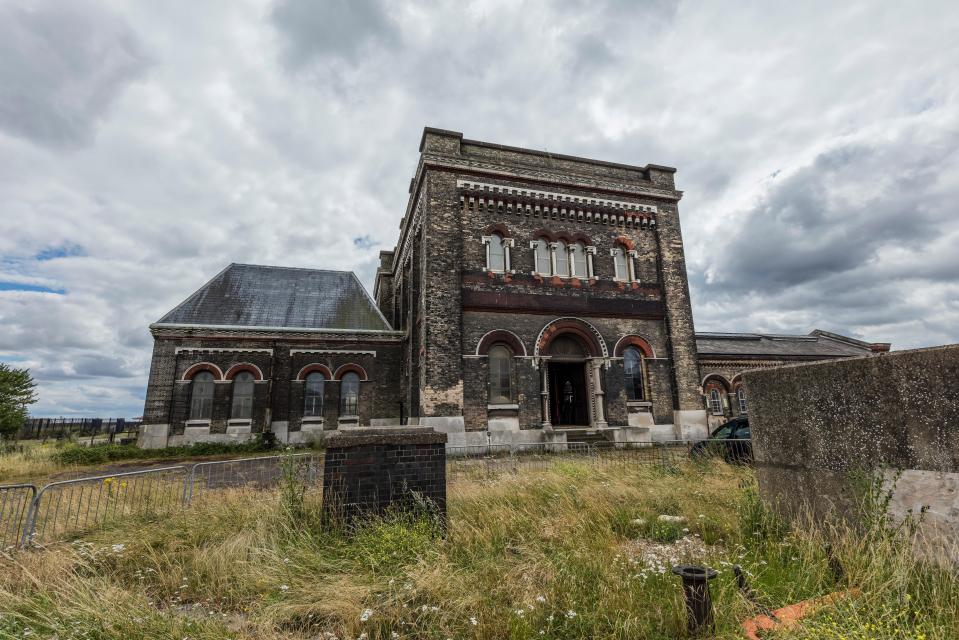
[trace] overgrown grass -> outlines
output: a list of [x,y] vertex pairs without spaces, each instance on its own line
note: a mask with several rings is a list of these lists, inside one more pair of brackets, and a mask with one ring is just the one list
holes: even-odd
[[121,445],[96,445],[88,447],[73,444],[63,448],[54,454],[54,461],[64,466],[75,465],[92,465],[125,460],[154,460],[158,459],[221,455],[239,455],[272,451],[275,445],[258,440],[236,444],[211,442],[156,449],[143,449],[135,446]]
[[[769,513],[755,495],[750,470],[718,463],[683,465],[669,472],[655,466],[603,469],[584,461],[557,460],[546,469],[479,482],[452,482],[449,488],[449,523],[445,531],[432,518],[397,516],[363,523],[351,532],[323,527],[318,494],[306,493],[301,506],[296,490],[272,501],[253,491],[224,491],[206,497],[188,511],[160,520],[132,520],[79,541],[0,560],[0,637],[21,637],[27,628],[33,637],[84,638],[356,638],[366,633],[368,638],[683,638],[685,619],[678,579],[668,571],[675,560],[708,564],[721,571],[711,586],[716,609],[716,638],[740,638],[740,621],[759,612],[759,604],[774,608],[841,589],[860,588],[861,596],[826,609],[788,637],[954,638],[959,624],[958,579],[914,561],[898,534],[879,529],[859,535],[840,528],[789,527]],[[741,596],[730,569],[734,563],[745,568],[756,601]],[[871,635],[853,635],[881,624],[895,630]]]
[[146,462],[190,458],[206,458],[216,456],[238,457],[275,452],[274,442],[258,440],[245,443],[203,443],[158,449],[144,449],[131,445],[116,445],[104,444],[87,446],[66,440],[43,444],[33,442],[17,443],[0,451],[0,483],[25,482],[43,483],[48,476],[59,472],[88,470],[95,474],[96,467],[113,463],[142,461]]

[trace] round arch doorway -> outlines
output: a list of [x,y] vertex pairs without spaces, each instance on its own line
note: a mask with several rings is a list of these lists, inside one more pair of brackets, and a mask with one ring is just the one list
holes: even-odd
[[550,342],[548,350],[549,360],[550,422],[556,426],[588,426],[590,422],[588,371],[588,351],[575,334],[563,334],[556,337]]

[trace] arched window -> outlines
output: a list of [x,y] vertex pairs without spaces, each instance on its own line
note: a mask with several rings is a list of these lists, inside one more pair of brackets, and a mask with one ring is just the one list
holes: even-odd
[[629,273],[627,260],[627,256],[625,248],[621,246],[618,246],[613,249],[615,276],[616,281],[617,280],[629,281]]
[[303,417],[319,417],[323,415],[323,408],[325,377],[323,373],[315,371],[306,376],[304,390],[304,406]]
[[642,358],[639,350],[635,347],[630,346],[625,349],[623,353],[625,382],[627,398],[630,400],[644,400],[644,386],[643,377]]
[[499,344],[491,347],[488,353],[489,375],[489,404],[508,404],[513,402],[512,392],[511,373],[512,353],[506,346]]
[[250,419],[252,415],[252,407],[254,391],[254,377],[252,373],[248,371],[242,371],[235,376],[233,380],[233,395],[231,411],[231,419]]
[[556,275],[561,276],[569,276],[569,256],[566,242],[560,240],[556,242],[555,254],[556,270]]
[[350,371],[343,375],[340,381],[340,416],[354,416],[358,415],[358,401],[360,382],[358,374],[354,372]]
[[721,397],[718,389],[714,388],[710,390],[709,397],[709,405],[713,415],[722,415],[724,414]]
[[551,275],[550,252],[548,241],[540,239],[535,242],[535,270],[538,274],[545,275]]
[[737,391],[737,398],[739,406],[740,413],[744,414],[748,412],[746,395],[744,387],[740,387]]
[[576,277],[583,278],[587,277],[587,261],[585,245],[581,242],[577,242],[572,245],[572,275]]
[[506,247],[502,236],[496,233],[489,235],[488,250],[488,271],[506,272]]
[[211,419],[214,387],[214,378],[213,374],[207,371],[202,371],[193,376],[191,386],[192,386],[191,399],[190,419],[195,420],[207,420]]

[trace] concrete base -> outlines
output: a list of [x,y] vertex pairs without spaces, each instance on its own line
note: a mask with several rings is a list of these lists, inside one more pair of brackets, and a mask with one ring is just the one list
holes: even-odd
[[707,417],[705,409],[697,410],[678,410],[674,411],[674,439],[683,440],[691,440],[696,441],[706,439],[709,434],[707,421]]
[[321,442],[324,440],[324,423],[303,423],[299,432],[299,443],[305,444],[309,444]]
[[465,432],[465,424],[463,416],[429,416],[427,417],[418,417],[417,425],[429,427],[438,432],[443,433]]
[[246,437],[246,439],[249,439],[251,435],[251,425],[247,424],[245,425],[228,425],[226,434],[231,436]]
[[643,443],[652,443],[651,427],[638,427],[628,426],[622,427],[613,431],[614,438],[614,442],[618,444]]
[[145,424],[141,426],[137,442],[137,447],[145,449],[156,449],[168,447],[169,431],[169,424]]
[[516,432],[520,431],[519,419],[518,416],[507,416],[503,417],[489,418],[487,428],[490,432],[503,432],[505,431]]
[[283,443],[288,443],[288,421],[276,421],[271,424],[271,430],[275,435],[278,442]]

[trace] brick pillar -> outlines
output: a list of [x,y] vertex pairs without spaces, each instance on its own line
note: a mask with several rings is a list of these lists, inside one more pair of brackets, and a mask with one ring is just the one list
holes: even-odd
[[660,274],[664,298],[669,339],[670,354],[673,366],[674,422],[677,437],[706,435],[706,415],[702,407],[699,380],[699,369],[694,327],[678,208],[675,204],[662,204],[659,209],[656,232],[660,253]]
[[[423,331],[423,352],[421,359],[423,385],[420,389],[420,404],[423,418],[455,419],[462,426],[463,405],[461,268],[462,252],[461,213],[454,174],[427,172],[425,185],[427,202],[424,221],[423,254],[424,275],[421,295]],[[434,425],[446,429],[440,422],[421,420],[421,424]]]
[[446,506],[446,434],[422,427],[387,428],[344,428],[327,436],[324,469],[324,511],[327,518],[348,522],[359,516],[384,514],[390,508],[411,511],[425,501],[445,522]]

